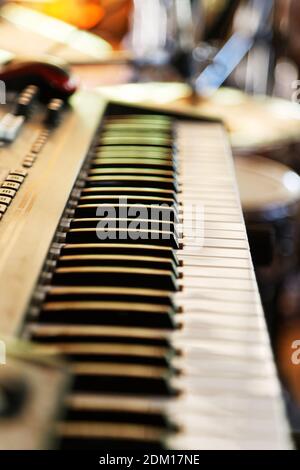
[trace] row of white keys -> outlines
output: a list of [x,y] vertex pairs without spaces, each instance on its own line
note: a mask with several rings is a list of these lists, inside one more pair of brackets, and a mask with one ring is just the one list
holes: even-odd
[[[178,315],[182,328],[173,335],[174,345],[183,352],[175,364],[183,372],[173,383],[183,392],[178,398],[167,403],[168,414],[179,424],[181,431],[170,438],[168,445],[173,448],[196,449],[290,449],[291,445],[282,399],[254,273],[235,179],[231,154],[226,134],[221,124],[209,124],[179,123],[178,136],[183,232],[183,249],[178,252],[178,257],[182,262],[181,291],[176,294],[176,300],[184,312]],[[200,224],[194,217],[202,217]]]

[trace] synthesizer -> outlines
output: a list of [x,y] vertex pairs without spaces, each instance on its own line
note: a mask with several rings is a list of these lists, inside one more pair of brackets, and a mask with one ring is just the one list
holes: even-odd
[[[51,446],[61,449],[138,448],[201,449],[292,449],[290,435],[254,272],[237,188],[231,151],[226,132],[221,122],[181,113],[167,113],[155,108],[124,105],[106,101],[98,95],[81,92],[73,96],[67,109],[53,99],[45,111],[34,113],[24,120],[0,119],[0,253],[0,338],[16,338],[31,344],[47,357],[60,357],[71,376],[62,401],[61,410],[53,424],[53,440],[36,447]],[[2,446],[9,445],[0,413],[0,431]]]

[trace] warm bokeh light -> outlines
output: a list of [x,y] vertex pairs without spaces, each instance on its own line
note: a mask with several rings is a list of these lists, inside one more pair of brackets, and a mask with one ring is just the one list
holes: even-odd
[[89,29],[95,26],[103,18],[105,11],[100,1],[96,0],[54,0],[49,2],[35,3],[30,6],[49,15],[60,19],[83,29]]
[[50,0],[45,2],[37,2],[27,3],[27,5],[50,16],[54,17],[73,25],[81,29],[89,30],[94,29],[96,33],[112,41],[120,41],[128,29],[128,22],[132,5],[132,0]]

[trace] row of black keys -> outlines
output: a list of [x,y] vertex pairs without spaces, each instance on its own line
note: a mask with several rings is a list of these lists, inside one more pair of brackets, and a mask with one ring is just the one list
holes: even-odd
[[[176,225],[178,221],[178,193],[177,166],[172,121],[159,115],[108,119],[93,154],[86,182],[65,234],[65,242],[56,261],[47,295],[36,322],[44,328],[53,325],[69,326],[74,325],[105,327],[102,333],[82,335],[32,333],[32,340],[45,344],[57,345],[65,356],[73,362],[75,378],[73,392],[81,392],[152,396],[173,396],[179,392],[172,386],[171,379],[179,373],[171,363],[177,353],[168,340],[168,332],[178,327],[178,310],[174,304],[172,295],[178,288],[178,262],[175,251],[179,246]],[[126,422],[170,429],[170,424],[162,414],[102,411],[68,410],[66,421]],[[148,210],[146,226],[145,221],[128,230],[137,219],[128,212],[133,204],[135,209]],[[99,228],[99,221],[115,210],[110,220],[112,237],[100,240],[101,233],[107,232],[107,227]],[[131,334],[134,328],[152,331],[150,335]],[[68,438],[63,441],[66,447],[74,446],[75,440]],[[138,238],[134,236],[142,227],[143,235]],[[101,206],[101,216],[95,212]],[[155,336],[155,331],[167,333]]]
[[[173,292],[177,290],[178,268],[178,261],[174,252],[179,247],[176,226],[178,218],[178,205],[177,192],[169,189],[162,190],[157,187],[148,188],[144,180],[145,175],[135,177],[144,186],[140,189],[130,186],[124,187],[114,181],[113,192],[107,190],[106,185],[97,187],[84,187],[65,237],[65,244],[57,261],[51,283],[56,286],[104,286],[125,287],[139,289],[156,289]],[[119,311],[117,305],[109,307],[112,314],[108,317],[105,313],[107,305],[90,305],[90,309],[82,308],[78,304],[72,315],[62,315],[63,306],[58,309],[62,299],[58,297],[54,300],[48,295],[46,307],[41,313],[41,321],[58,321],[63,319],[66,323],[77,321],[84,318],[85,323],[99,322],[99,316],[104,324],[115,324],[129,326],[174,327],[174,314],[158,315],[150,310],[147,315],[141,315],[145,303],[154,305],[155,301],[144,296],[135,296],[129,304],[135,303],[135,311],[130,315]],[[136,135],[137,130],[127,131],[131,124],[125,124],[126,119],[120,119],[120,122],[109,123],[101,138],[101,146],[96,148],[96,153],[91,162],[92,168],[96,160],[103,161],[103,153],[119,154],[126,148],[120,128],[126,129],[125,138],[135,138],[138,149],[145,148],[144,153],[152,151],[152,145],[141,146],[141,135]],[[99,228],[100,219],[95,212],[99,207],[107,214],[114,208],[117,217],[110,217],[112,239],[99,240],[99,234],[107,232],[107,228]],[[133,203],[135,209],[149,209],[151,220],[147,219],[145,229],[144,220],[134,229],[130,228],[135,219],[129,215],[123,216],[124,211],[132,208]],[[164,153],[165,147],[155,146],[156,153],[159,149],[172,165],[174,141],[170,139],[167,158]],[[171,121],[162,119],[167,124],[157,134],[173,133]],[[140,125],[145,119],[147,123],[146,134],[149,133],[148,123],[152,118],[136,118]],[[147,164],[147,158],[141,152],[137,161]],[[175,169],[169,177],[171,182],[176,181],[177,175]],[[125,171],[135,171],[135,165],[128,165]],[[165,304],[158,295],[155,300],[160,306]],[[111,298],[101,294],[101,301],[106,302]],[[130,155],[136,155],[133,150],[133,142],[130,142]],[[108,171],[122,172],[124,168],[114,168]],[[103,146],[103,142],[110,139],[115,142]],[[63,297],[71,301],[77,298],[73,293],[69,298]],[[120,203],[119,197],[126,198],[126,204]],[[89,297],[84,298],[96,301],[95,296]],[[99,313],[95,320],[95,309]],[[143,127],[138,132],[142,135]],[[147,204],[140,207],[136,204]],[[119,132],[113,129],[115,125]],[[160,206],[161,201],[165,206]],[[84,309],[86,313],[82,315]]]

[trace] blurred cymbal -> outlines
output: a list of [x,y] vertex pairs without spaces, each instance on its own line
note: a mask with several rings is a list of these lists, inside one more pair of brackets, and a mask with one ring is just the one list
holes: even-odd
[[203,114],[211,116],[216,116],[224,120],[230,132],[232,144],[235,149],[248,150],[253,149],[257,150],[267,146],[281,144],[285,142],[295,141],[299,142],[300,138],[300,109],[298,104],[277,98],[273,98],[262,96],[250,96],[240,91],[227,88],[221,88],[208,100],[202,101],[197,105],[197,109]]
[[[163,105],[165,107],[172,107],[179,100],[191,98],[192,90],[188,85],[178,82],[150,82],[141,84],[135,83],[123,84],[115,86],[103,86],[97,87],[97,91],[108,98],[114,100],[132,103],[141,103],[157,105]],[[184,102],[181,106],[188,106]]]
[[164,109],[183,110],[211,117],[222,119],[225,123],[230,133],[232,146],[237,153],[255,153],[268,147],[276,146],[288,143],[300,141],[300,108],[298,104],[277,98],[273,98],[262,96],[251,96],[237,90],[228,88],[220,88],[214,95],[207,99],[201,98],[194,98],[190,87],[186,84],[173,82],[167,83],[154,82],[143,84],[124,84],[112,87],[108,86],[96,88],[98,91],[111,99],[137,103],[162,105]]

